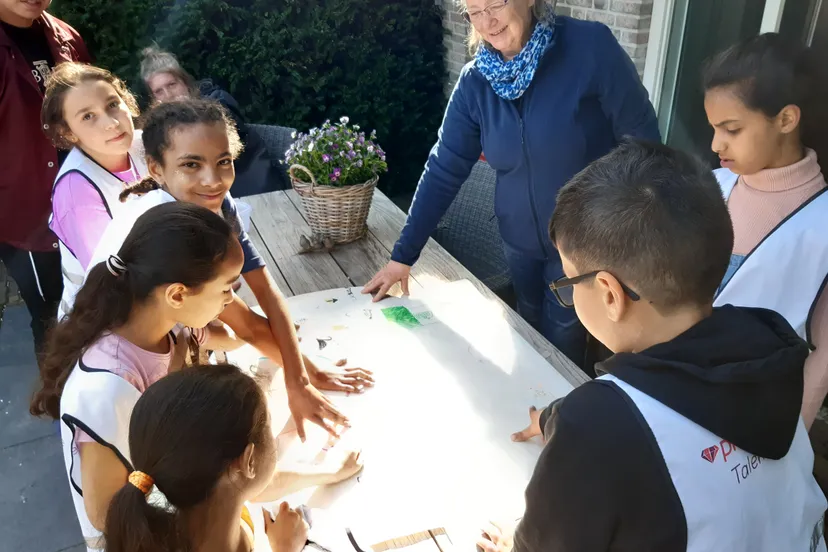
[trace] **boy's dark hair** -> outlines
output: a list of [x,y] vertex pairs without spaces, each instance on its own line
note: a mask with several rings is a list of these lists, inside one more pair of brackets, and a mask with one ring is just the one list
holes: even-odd
[[169,202],[152,208],[138,218],[117,254],[127,269],[115,277],[104,263],[99,263],[91,269],[83,286],[78,293],[72,310],[49,334],[45,353],[40,367],[41,385],[31,401],[30,412],[35,416],[46,415],[58,420],[60,414],[60,398],[69,375],[84,351],[104,334],[126,323],[134,306],[145,302],[157,287],[165,284],[180,283],[195,289],[214,278],[231,248],[231,240],[236,239],[230,225],[220,216],[203,207],[183,202]]
[[816,54],[813,50],[798,43],[789,41],[775,33],[766,33],[743,41],[718,54],[706,63],[703,72],[703,85],[705,91],[721,87],[734,87],[739,98],[750,109],[761,112],[768,117],[775,117],[786,105],[797,105],[801,111],[800,133],[802,144],[815,150],[820,161],[828,163],[828,66],[824,58]]
[[[201,124],[223,124],[226,129],[229,141],[231,155],[237,159],[243,148],[235,123],[222,105],[214,101],[190,98],[185,98],[155,105],[142,117],[142,139],[146,157],[164,167],[163,153],[170,147],[171,136],[174,130],[182,127]],[[132,194],[143,194],[161,187],[150,176],[127,187],[120,194],[120,198],[123,202]]]
[[726,271],[733,246],[732,224],[724,199],[713,173],[692,156],[660,144],[630,140],[588,166],[568,182],[560,191],[550,225],[550,237],[559,250],[583,273],[605,269],[664,313],[684,305],[709,305]]
[[257,383],[233,365],[200,366],[168,375],[149,387],[136,403],[131,415],[129,427],[129,448],[134,468],[152,477],[155,484],[175,510],[160,507],[147,499],[141,490],[127,482],[114,496],[108,510],[104,535],[108,550],[123,552],[191,551],[186,524],[186,512],[209,498],[221,476],[226,473],[231,463],[242,455],[249,444],[260,445],[268,436],[266,431],[268,415],[266,397]]
[[69,90],[84,82],[91,81],[100,81],[109,83],[116,91],[126,105],[133,117],[137,117],[139,113],[137,102],[123,81],[105,69],[82,63],[74,62],[65,62],[54,68],[46,82],[44,99],[41,109],[41,120],[46,134],[57,148],[65,150],[70,149],[75,145],[65,137],[69,130],[64,115],[64,99]]

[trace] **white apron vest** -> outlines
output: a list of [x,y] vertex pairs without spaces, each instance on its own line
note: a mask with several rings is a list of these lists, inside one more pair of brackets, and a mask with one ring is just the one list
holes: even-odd
[[[124,186],[124,182],[102,167],[76,147],[71,151],[62,165],[55,180],[55,185],[65,174],[73,172],[81,174],[98,192],[111,218],[115,216],[124,205],[118,197]],[[69,311],[74,302],[75,297],[83,282],[85,271],[71,250],[62,241],[59,242],[64,288],[58,312],[58,320],[62,319]],[[148,174],[140,130],[135,130],[132,146],[129,153],[132,165],[140,179]]]
[[682,505],[687,525],[688,552],[707,552],[713,550],[726,550],[730,552],[825,552],[823,516],[828,504],[813,476],[814,455],[804,424],[800,419],[792,445],[787,455],[778,461],[762,458],[740,449],[611,374],[598,379],[614,382],[633,401],[652,431]]
[[70,374],[61,397],[61,434],[64,458],[76,512],[88,550],[100,552],[104,547],[102,535],[90,522],[83,502],[79,452],[74,443],[75,428],[81,429],[97,442],[111,449],[124,464],[128,472],[132,471],[128,442],[129,424],[132,411],[141,393],[124,379],[108,371],[86,367],[81,360]]
[[[788,216],[751,251],[715,299],[714,306],[730,305],[765,308],[780,313],[794,329],[801,338],[811,343],[810,320],[813,308],[828,278],[828,189],[819,192]],[[718,169],[714,171],[727,201],[738,179],[737,175],[726,169]]]
[[[166,203],[176,201],[174,197],[167,192],[159,189],[151,191],[124,204],[102,235],[91,258],[87,272],[96,265],[107,260],[109,256],[117,254],[138,218],[153,207]],[[85,275],[81,275],[83,280]]]

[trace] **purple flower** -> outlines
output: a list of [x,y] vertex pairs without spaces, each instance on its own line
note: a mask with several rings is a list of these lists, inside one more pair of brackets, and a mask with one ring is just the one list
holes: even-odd
[[331,157],[331,156],[327,154],[323,154],[322,158],[324,163],[330,162],[332,158]]
[[333,143],[331,147],[335,150],[339,148],[339,145],[337,143]]
[[358,142],[361,146],[362,145],[365,143],[365,139],[364,135],[361,134],[358,140]]
[[356,157],[356,154],[354,150],[352,150],[348,152],[347,157],[352,160]]
[[334,168],[333,175],[335,175],[336,178],[339,178],[341,175],[341,169],[337,167],[338,168]]
[[368,145],[367,150],[369,153],[373,153],[375,149],[373,144],[369,144],[371,145]]
[[363,166],[363,162],[362,159],[358,159],[360,160],[357,160],[356,165],[357,167],[361,167]]
[[340,123],[343,124],[343,125],[348,123],[349,122],[349,118],[346,116],[344,116],[340,118]]
[[329,178],[331,182],[335,182],[338,180],[338,176],[336,174],[332,173],[330,173],[329,176]]

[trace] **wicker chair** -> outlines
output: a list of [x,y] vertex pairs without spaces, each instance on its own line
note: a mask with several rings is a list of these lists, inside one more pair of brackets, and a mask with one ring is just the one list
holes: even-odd
[[247,124],[248,131],[256,132],[263,141],[273,162],[279,163],[285,175],[285,190],[289,187],[289,178],[286,167],[280,163],[284,160],[285,153],[294,141],[291,135],[296,130],[291,128],[272,125]]
[[494,211],[494,197],[496,174],[486,161],[480,161],[475,164],[470,175],[439,224],[433,236],[445,249],[488,287],[495,292],[503,291],[510,286],[511,281],[503,250],[503,245]]

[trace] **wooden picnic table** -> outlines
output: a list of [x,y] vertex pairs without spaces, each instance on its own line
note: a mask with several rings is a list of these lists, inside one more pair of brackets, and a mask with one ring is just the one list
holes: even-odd
[[[301,235],[309,236],[311,232],[301,207],[301,200],[294,190],[289,190],[247,197],[242,200],[253,208],[249,233],[283,294],[287,297],[329,289],[364,285],[387,263],[407,217],[382,191],[376,190],[368,219],[368,235],[362,240],[337,247],[331,252],[299,253]],[[575,387],[587,381],[589,377],[493,293],[434,240],[430,238],[418,261],[411,270],[410,289],[427,288],[437,283],[469,280],[485,298],[499,303],[509,324],[568,381]],[[248,289],[240,292],[244,300],[256,302]]]
[[[281,291],[289,297],[338,288],[363,286],[386,264],[406,219],[405,214],[379,190],[375,191],[374,199],[368,220],[368,234],[363,240],[337,247],[329,253],[322,251],[300,254],[300,236],[310,236],[311,231],[304,217],[300,197],[292,190],[247,197],[242,200],[252,207],[249,235],[261,254]],[[484,298],[499,306],[501,317],[571,385],[577,386],[589,380],[587,376],[433,240],[429,241],[411,272],[410,291],[414,297],[418,291],[437,288],[438,284],[468,280]],[[450,537],[442,527],[387,541],[380,548],[446,552],[450,549]],[[255,299],[247,287],[238,292],[250,304],[255,304]]]

